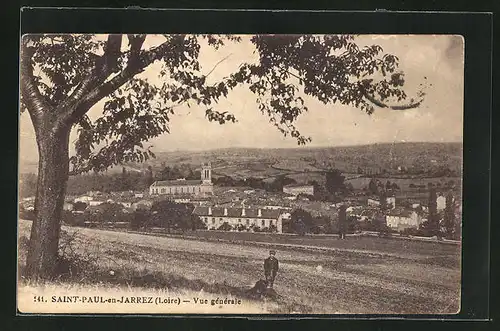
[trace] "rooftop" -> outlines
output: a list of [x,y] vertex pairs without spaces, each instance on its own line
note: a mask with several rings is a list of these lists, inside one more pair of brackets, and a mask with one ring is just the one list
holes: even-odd
[[[236,217],[259,218],[277,218],[281,214],[281,210],[270,209],[266,209],[260,208],[261,212],[261,216],[258,216],[258,208],[239,208],[230,207],[226,208],[222,207],[212,207],[210,216],[219,217],[227,216],[228,217]],[[200,206],[195,208],[193,212],[195,215],[204,216],[209,216],[209,207],[204,206]],[[227,215],[224,215],[224,210],[227,209]],[[245,210],[245,216],[242,216],[243,209]]]
[[302,187],[314,187],[313,185],[309,184],[291,184],[283,186],[287,188]]
[[414,211],[406,209],[401,209],[397,208],[392,210],[388,213],[388,216],[392,216],[407,217],[411,217]]
[[154,186],[158,187],[167,186],[180,186],[195,185],[199,185],[203,182],[200,180],[183,180],[180,179],[176,180],[156,181],[151,185]]

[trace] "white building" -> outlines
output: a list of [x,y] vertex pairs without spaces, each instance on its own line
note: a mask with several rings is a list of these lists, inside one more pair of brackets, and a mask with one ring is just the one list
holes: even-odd
[[436,200],[437,210],[440,211],[445,209],[446,205],[446,197],[442,195],[439,195]]
[[191,201],[192,200],[188,197],[174,197],[173,200],[175,203],[190,203]]
[[183,179],[160,181],[155,181],[150,187],[150,195],[187,195],[198,196],[213,195],[213,185],[211,179],[211,164],[202,164],[201,179],[199,180],[189,180]]
[[83,202],[88,204],[91,201],[95,199],[91,196],[85,195],[81,196],[80,196],[74,199],[74,203],[79,202]]
[[69,202],[64,202],[63,206],[63,210],[70,211],[72,211],[74,207],[73,203]]
[[261,229],[268,228],[272,225],[276,227],[277,233],[282,233],[282,221],[284,212],[280,210],[267,209],[261,208],[242,208],[199,206],[194,209],[193,214],[199,216],[201,220],[205,223],[208,229],[218,229],[222,224],[227,223],[235,229],[239,226],[243,226],[249,229],[253,226],[256,226]]
[[399,210],[395,211],[391,211],[386,217],[386,223],[388,227],[395,229],[414,228],[418,228],[423,222],[422,218],[416,211],[404,210]]
[[290,210],[293,208],[280,206],[271,205],[267,205],[263,207],[264,209],[281,210]]
[[287,185],[283,187],[283,192],[289,194],[297,196],[297,195],[301,194],[314,195],[314,186],[312,185],[290,184],[292,185]]

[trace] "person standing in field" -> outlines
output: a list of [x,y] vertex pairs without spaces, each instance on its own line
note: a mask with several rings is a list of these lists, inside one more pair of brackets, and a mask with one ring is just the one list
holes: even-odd
[[270,254],[268,258],[265,259],[264,264],[264,269],[267,286],[267,287],[272,289],[276,275],[278,271],[279,265],[278,259],[274,256],[276,255],[276,250],[270,250],[269,254]]
[[338,225],[339,235],[339,239],[345,239],[345,235],[347,231],[347,224],[346,206],[343,204],[342,204],[339,209],[338,216]]

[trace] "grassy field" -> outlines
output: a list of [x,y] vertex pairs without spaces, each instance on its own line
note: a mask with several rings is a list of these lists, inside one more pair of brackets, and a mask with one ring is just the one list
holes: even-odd
[[[278,246],[285,245],[310,246],[320,248],[325,248],[336,251],[364,252],[367,254],[372,254],[388,256],[401,256],[401,257],[432,261],[445,265],[454,266],[460,264],[460,247],[455,244],[445,244],[437,242],[431,242],[415,241],[407,239],[370,237],[364,236],[353,236],[346,240],[338,240],[336,235],[310,235],[302,236],[265,233],[237,232],[209,231],[199,230],[195,232],[188,232],[189,239],[196,240],[196,239],[213,241],[220,240],[225,242],[238,243],[265,243]],[[170,237],[182,237],[182,235],[170,235]]]
[[[254,245],[145,235],[92,229],[63,228],[66,236],[74,236],[78,254],[96,257],[91,260],[95,267],[92,278],[78,280],[79,284],[88,282],[90,286],[96,282],[104,289],[122,286],[134,288],[167,289],[172,292],[205,293],[212,296],[234,296],[242,298],[252,309],[275,313],[328,313],[364,314],[375,313],[391,314],[456,313],[459,309],[460,273],[459,255],[460,251],[458,246],[391,240],[379,238],[349,238],[343,241],[331,238],[313,239],[286,238],[286,243],[325,246],[338,249],[322,252],[290,247],[277,247],[277,256],[280,261],[280,269],[274,288],[281,297],[272,302],[260,300],[248,296],[247,290],[259,279],[263,277],[262,265],[269,249]],[[20,226],[20,236],[26,238],[29,234],[30,222],[21,221]],[[23,250],[20,248],[20,263],[22,267],[24,257]],[[256,235],[253,240],[271,240]]]

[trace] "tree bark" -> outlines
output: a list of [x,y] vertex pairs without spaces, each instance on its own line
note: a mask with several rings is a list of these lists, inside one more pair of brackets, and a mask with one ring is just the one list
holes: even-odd
[[42,278],[49,278],[55,275],[58,256],[58,246],[60,234],[60,225],[69,171],[69,137],[71,126],[60,127],[56,128],[44,125],[36,130],[39,158],[37,191],[35,202],[35,219],[31,228],[30,244],[27,257],[26,268],[27,276],[33,279]]

